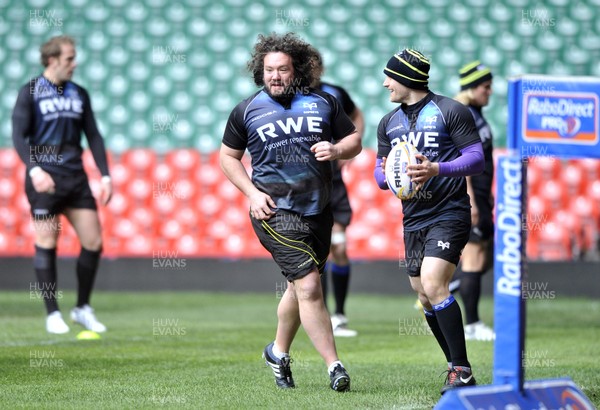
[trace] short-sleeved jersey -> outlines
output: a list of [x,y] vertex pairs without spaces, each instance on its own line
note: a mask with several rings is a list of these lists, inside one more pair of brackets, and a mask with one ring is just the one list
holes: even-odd
[[[477,133],[472,115],[466,107],[452,99],[429,92],[420,102],[411,106],[400,106],[385,116],[381,121],[378,128],[378,158],[387,157],[392,147],[402,141],[411,143],[432,162],[448,162],[460,157],[460,149],[479,142],[479,137]],[[404,230],[409,231],[418,230],[442,220],[470,220],[470,201],[466,188],[466,180],[462,177],[449,177],[435,176],[427,181],[421,190],[411,199],[402,201],[404,217]]]
[[[346,90],[341,87],[332,84],[321,82],[318,87],[323,91],[334,96],[341,105],[345,113],[349,116],[353,113],[356,108],[355,104]],[[334,183],[343,183],[343,181],[341,169],[338,165],[337,161],[334,161],[333,166],[333,179]]]
[[330,200],[332,180],[332,166],[330,161],[317,161],[310,150],[311,146],[321,141],[335,142],[354,132],[355,128],[334,97],[315,88],[304,94],[296,93],[287,107],[275,100],[264,90],[259,91],[236,106],[230,114],[224,133],[222,143],[230,148],[238,150],[248,150],[251,156],[252,174],[252,181],[257,188],[271,196],[278,208],[304,215],[313,215],[321,213]]
[[483,173],[472,177],[473,186],[476,195],[480,195],[488,197],[491,195],[493,176],[494,172],[493,151],[493,138],[491,128],[483,116],[480,108],[478,107],[468,106],[469,109],[475,121],[475,125],[481,141],[482,143],[485,160],[485,167]]
[[[102,138],[99,134],[91,108],[89,96],[85,89],[69,80],[58,87],[43,76],[39,76],[29,82],[20,89],[13,113],[13,124],[17,124],[23,132],[29,146],[26,163],[28,167],[38,165],[48,172],[65,175],[70,175],[74,172],[83,171],[81,136],[83,130],[89,138]],[[103,175],[108,175],[108,165],[101,162],[98,166]]]

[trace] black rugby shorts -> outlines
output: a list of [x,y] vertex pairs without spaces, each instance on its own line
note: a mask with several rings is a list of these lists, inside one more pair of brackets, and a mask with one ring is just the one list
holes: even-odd
[[55,191],[53,194],[36,192],[33,186],[30,175],[26,175],[25,186],[26,195],[31,206],[31,212],[32,216],[56,215],[62,213],[66,208],[87,209],[97,210],[96,201],[92,194],[87,176],[84,171],[70,176],[55,175],[51,175],[55,183]]
[[316,268],[322,274],[329,254],[333,221],[331,208],[327,207],[321,214],[310,216],[304,216],[291,212],[280,210],[271,218],[265,221],[258,220],[250,216],[253,228],[262,245],[268,250],[286,278],[290,282],[303,277]]
[[469,239],[471,224],[467,222],[459,221],[440,221],[422,229],[410,232],[404,231],[405,253],[405,264],[408,275],[413,277],[420,276],[421,265],[424,257],[436,257],[447,261],[455,265],[459,262],[462,251]]

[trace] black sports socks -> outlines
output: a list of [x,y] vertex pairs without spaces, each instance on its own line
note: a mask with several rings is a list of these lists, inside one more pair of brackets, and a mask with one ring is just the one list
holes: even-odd
[[49,249],[40,247],[35,244],[34,268],[38,282],[36,290],[40,292],[45,304],[48,314],[58,310],[57,296],[56,253],[56,248]]
[[91,251],[82,247],[77,263],[78,292],[77,307],[81,307],[89,303],[90,298],[93,287],[101,253],[101,250],[97,251]]

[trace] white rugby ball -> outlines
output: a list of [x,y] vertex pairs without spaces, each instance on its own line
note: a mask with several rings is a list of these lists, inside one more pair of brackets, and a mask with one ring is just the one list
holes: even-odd
[[413,165],[421,162],[415,156],[420,153],[412,144],[405,142],[401,142],[392,147],[387,157],[385,167],[385,175],[387,183],[390,189],[395,196],[401,199],[410,199],[416,192],[416,184],[411,182],[411,178],[406,174],[408,165]]

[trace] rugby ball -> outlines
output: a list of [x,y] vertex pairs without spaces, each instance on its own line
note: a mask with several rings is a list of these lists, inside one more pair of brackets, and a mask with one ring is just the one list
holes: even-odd
[[395,196],[401,199],[409,199],[413,197],[416,192],[416,184],[411,182],[411,178],[406,174],[408,165],[413,165],[421,162],[415,156],[420,153],[412,144],[405,142],[401,142],[392,147],[387,157],[385,167],[385,173],[386,181],[390,189]]

